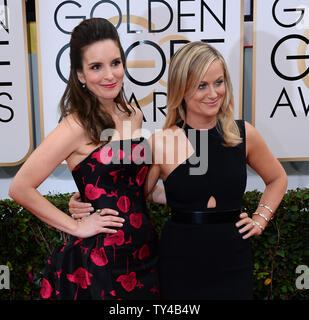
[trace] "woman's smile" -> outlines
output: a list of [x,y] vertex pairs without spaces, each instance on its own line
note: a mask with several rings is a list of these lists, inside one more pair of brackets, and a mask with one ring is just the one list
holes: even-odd
[[115,82],[116,83],[106,84],[102,84],[101,86],[105,88],[112,88],[116,87],[117,83]]

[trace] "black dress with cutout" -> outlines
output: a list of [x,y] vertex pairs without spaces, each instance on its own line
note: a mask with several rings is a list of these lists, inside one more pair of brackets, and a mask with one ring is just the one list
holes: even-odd
[[[159,271],[162,299],[252,299],[252,263],[251,250],[248,239],[244,240],[235,225],[239,218],[243,195],[246,187],[246,153],[244,121],[236,121],[244,142],[234,147],[226,147],[222,145],[223,139],[219,130],[215,127],[209,130],[194,130],[186,124],[183,128],[195,151],[193,155],[173,170],[164,182],[168,205],[172,210],[172,219],[166,223],[162,231],[159,248]],[[188,222],[186,218],[192,211],[216,215],[206,223]],[[197,163],[199,155],[207,158],[206,163]],[[215,203],[215,208],[207,208],[210,197]],[[190,169],[196,169],[200,166],[204,172],[195,171],[195,175]],[[234,212],[234,216],[229,219],[229,214]],[[220,219],[225,214],[228,218]],[[178,213],[182,215],[178,220]],[[178,125],[182,128],[182,122]],[[208,155],[204,154],[208,149]]]
[[73,300],[132,300],[159,299],[159,289],[157,269],[157,239],[146,210],[143,188],[151,160],[151,151],[144,137],[136,140],[129,140],[113,141],[96,149],[75,167],[72,174],[84,202],[90,202],[95,209],[110,208],[118,211],[120,216],[126,220],[114,235],[102,233],[88,238],[78,238],[72,236],[70,240],[54,251],[47,264],[40,294],[40,299]]

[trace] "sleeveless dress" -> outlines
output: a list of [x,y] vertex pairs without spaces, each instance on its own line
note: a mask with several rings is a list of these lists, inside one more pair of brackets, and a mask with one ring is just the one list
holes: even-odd
[[[185,124],[183,130],[195,150],[194,154],[172,171],[164,182],[168,206],[171,208],[172,217],[165,225],[162,231],[159,247],[159,275],[162,299],[252,299],[252,263],[251,250],[248,239],[244,240],[235,225],[239,218],[243,195],[246,187],[246,153],[244,121],[236,121],[244,142],[234,147],[226,147],[222,145],[223,139],[219,130],[215,127],[209,130],[196,130]],[[192,164],[192,158],[198,156],[208,145],[208,165],[207,172],[203,174],[190,174],[190,168],[199,166]],[[198,218],[204,220],[199,216],[207,214],[207,221],[191,221],[193,212],[199,212]],[[216,208],[206,208],[211,196],[216,200]],[[183,123],[177,125],[182,128]]]
[[70,241],[54,251],[47,264],[40,294],[41,299],[78,300],[82,299],[97,300],[159,299],[159,289],[157,269],[157,239],[146,211],[146,205],[143,190],[144,183],[151,161],[151,151],[146,139],[142,137],[137,139],[130,139],[110,142],[97,148],[75,167],[72,174],[82,198],[83,202],[90,202],[95,209],[110,208],[119,212],[119,216],[125,219],[123,227],[119,228],[115,234],[107,234],[103,233],[87,238],[79,238],[71,236]]

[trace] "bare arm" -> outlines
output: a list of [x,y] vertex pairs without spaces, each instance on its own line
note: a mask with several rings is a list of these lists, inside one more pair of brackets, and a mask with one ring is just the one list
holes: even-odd
[[158,163],[157,159],[161,159],[157,156],[162,152],[161,143],[161,135],[154,134],[147,140],[150,146],[152,151],[152,164],[146,178],[144,189],[144,193],[146,200],[154,202],[161,204],[166,204],[166,197],[165,190],[163,186],[157,183],[160,177],[161,170],[160,163]]
[[[85,203],[81,201],[80,194],[78,191],[71,196],[69,203],[69,211],[71,214],[73,219],[80,220],[84,219],[84,218],[89,216],[94,209],[90,203]],[[119,213],[117,211],[109,209],[102,209],[101,213],[103,224],[104,222],[104,227],[102,230],[103,233],[114,233],[118,231],[110,227],[117,227],[119,228],[123,226],[124,218],[118,217]]]
[[[279,205],[286,191],[287,185],[287,177],[285,171],[280,163],[271,152],[260,134],[253,126],[246,122],[247,150],[247,162],[250,167],[256,171],[258,175],[262,178],[266,186],[259,204],[263,204],[269,207],[274,213]],[[263,207],[259,207],[255,210],[265,216],[254,215],[252,220],[265,228],[272,215],[269,209]],[[247,238],[255,234],[257,230],[262,230],[257,226],[244,236]]]
[[87,237],[101,232],[102,226],[99,215],[95,215],[90,219],[82,223],[79,223],[57,208],[42,196],[36,189],[53,171],[60,163],[76,150],[82,138],[84,131],[75,121],[68,117],[61,122],[32,154],[15,176],[11,184],[9,192],[10,197],[30,211],[41,220],[50,225],[64,232],[81,237]]
[[160,173],[160,169],[158,165],[153,164],[150,169],[146,179],[144,190],[145,197],[147,201],[155,202],[161,204],[166,204],[166,197],[165,190],[163,186],[157,183]]

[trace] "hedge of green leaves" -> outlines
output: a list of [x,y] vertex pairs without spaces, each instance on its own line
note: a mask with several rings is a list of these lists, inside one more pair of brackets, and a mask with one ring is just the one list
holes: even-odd
[[[296,288],[295,282],[298,275],[295,271],[298,265],[309,265],[309,189],[288,190],[273,219],[260,237],[256,237],[251,240],[254,259],[255,299],[263,300],[270,299],[293,300],[291,299],[303,300],[309,298],[309,290]],[[4,289],[0,290],[0,300],[19,300],[38,299],[40,284],[46,261],[55,247],[68,239],[68,235],[49,227],[12,200],[1,200],[0,205],[0,265],[7,265],[10,270],[10,290]],[[154,226],[159,235],[164,224],[169,218],[168,207],[151,203],[147,203]],[[253,191],[245,194],[243,200],[243,211],[250,213],[254,212],[261,196],[261,192]],[[51,202],[64,212],[68,212],[67,204],[71,194],[46,195]]]

